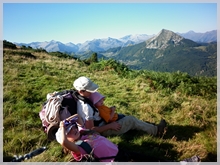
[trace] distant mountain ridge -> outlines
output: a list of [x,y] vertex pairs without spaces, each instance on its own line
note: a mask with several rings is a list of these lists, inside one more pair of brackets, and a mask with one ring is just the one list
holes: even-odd
[[51,52],[57,51],[66,53],[70,54],[72,53],[81,54],[90,51],[98,52],[103,51],[105,51],[111,48],[118,47],[123,47],[140,43],[141,42],[145,41],[155,35],[152,35],[141,34],[139,35],[128,35],[123,37],[119,39],[115,39],[110,37],[101,39],[96,39],[82,43],[75,44],[70,42],[66,44],[60,43],[62,42],[51,40],[53,41],[48,42],[48,41],[43,42],[39,42],[25,43],[13,43],[15,44],[19,46],[25,45],[23,46],[29,46],[36,49],[39,48],[45,49],[46,51]]
[[[110,37],[101,39],[96,39],[82,43],[75,44],[70,42],[65,44],[58,41],[54,41],[53,39],[52,41],[25,43],[13,43],[19,46],[29,46],[36,49],[39,48],[45,49],[46,51],[51,52],[57,51],[66,53],[71,54],[83,54],[89,51],[97,52],[104,51],[105,51],[111,48],[120,47],[124,47],[133,45],[138,44],[147,40],[153,37],[155,37],[155,34],[151,35],[143,34],[138,34],[134,35],[128,35],[123,37],[119,39],[111,38]],[[196,42],[210,42],[217,41],[217,30],[214,30],[209,32],[203,33],[196,33],[192,31],[187,32],[189,33],[185,33],[179,34],[179,35],[185,38],[190,39]]]
[[211,30],[213,31],[209,31],[205,33],[197,33],[193,31],[190,31],[186,33],[176,33],[178,34],[187,39],[188,39],[192,40],[196,42],[203,43],[216,42],[217,40],[217,30]]

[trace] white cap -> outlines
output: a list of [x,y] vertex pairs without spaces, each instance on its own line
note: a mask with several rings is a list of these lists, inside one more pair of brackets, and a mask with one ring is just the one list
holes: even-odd
[[81,90],[85,90],[92,93],[96,92],[98,88],[98,85],[92,82],[89,78],[83,76],[81,77],[80,77],[74,81],[73,85],[75,89],[79,91]]

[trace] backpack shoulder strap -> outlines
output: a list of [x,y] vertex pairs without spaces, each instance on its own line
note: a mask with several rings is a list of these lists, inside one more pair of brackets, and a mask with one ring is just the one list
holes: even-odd
[[93,150],[89,144],[88,143],[81,140],[77,140],[79,141],[75,142],[75,144],[83,148],[87,153],[87,154],[91,154],[92,150]]
[[80,100],[84,102],[85,103],[89,104],[93,110],[93,114],[94,116],[95,112],[99,112],[98,111],[95,107],[91,101],[90,99],[89,101],[89,99],[82,96],[76,91],[73,91],[73,94],[72,94],[75,98]]

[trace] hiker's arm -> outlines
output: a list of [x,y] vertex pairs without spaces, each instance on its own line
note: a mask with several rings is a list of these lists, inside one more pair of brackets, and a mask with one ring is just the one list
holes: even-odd
[[85,127],[86,129],[90,129],[100,133],[110,129],[115,130],[119,130],[121,129],[121,125],[119,123],[115,122],[113,122],[109,124],[103,125],[105,126],[95,127],[94,125],[93,116],[93,112],[92,108],[88,105],[84,105],[83,109],[83,113],[84,113],[86,117],[85,118]]
[[60,144],[64,147],[71,151],[72,151],[77,154],[80,153],[79,147],[73,142],[71,142],[67,139],[66,135],[66,131],[65,126],[63,121],[60,122],[61,135],[61,139]]
[[93,120],[89,120],[85,122],[85,127],[88,129],[90,129],[100,133],[110,129],[115,130],[117,131],[121,129],[121,125],[119,123],[115,122],[110,123],[102,126],[96,127],[95,128]]
[[75,114],[71,116],[66,119],[67,121],[68,119],[68,121],[77,116],[79,115],[77,114]]
[[73,115],[66,119],[66,120],[70,121],[72,118],[77,117],[78,117],[77,122],[82,128],[83,126],[83,122],[82,118],[77,114],[75,114]]

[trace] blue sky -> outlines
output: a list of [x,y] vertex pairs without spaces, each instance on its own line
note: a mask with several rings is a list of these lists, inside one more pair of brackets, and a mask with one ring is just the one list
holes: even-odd
[[175,32],[185,33],[191,30],[198,32],[205,32],[213,30],[217,30],[217,3],[3,3],[3,39],[12,42],[26,43],[35,42],[41,42],[54,40],[66,43],[71,42],[75,44],[84,42],[90,40],[109,37],[116,38],[120,38],[132,34],[146,34],[150,35],[159,33],[163,28]]

